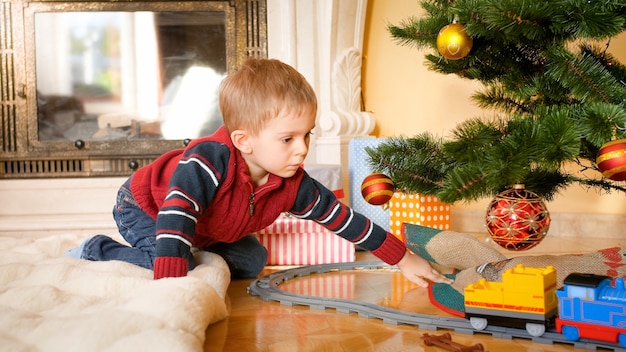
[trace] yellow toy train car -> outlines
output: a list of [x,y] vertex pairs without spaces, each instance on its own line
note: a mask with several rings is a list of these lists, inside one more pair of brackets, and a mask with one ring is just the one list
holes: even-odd
[[464,290],[465,310],[466,318],[470,320],[470,325],[477,330],[484,330],[488,325],[505,326],[519,328],[525,328],[531,336],[540,336],[544,334],[548,326],[552,324],[558,312],[558,302],[556,294],[556,270],[551,265],[544,268],[526,267],[520,264],[515,267],[507,270],[503,273],[501,282],[494,282],[483,279],[475,283],[467,285]]

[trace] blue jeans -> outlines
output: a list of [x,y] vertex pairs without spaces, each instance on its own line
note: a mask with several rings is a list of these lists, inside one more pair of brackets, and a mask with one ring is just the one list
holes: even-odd
[[[94,261],[118,260],[128,262],[152,270],[156,251],[156,221],[143,211],[136,202],[129,188],[130,178],[118,191],[116,203],[113,209],[113,216],[120,233],[130,246],[118,242],[107,236],[101,235],[94,236],[85,243],[81,258]],[[229,267],[232,278],[247,278],[256,277],[264,267],[268,256],[267,251],[254,235],[248,235],[233,243],[217,243],[208,247],[199,249],[219,254],[225,260]],[[189,257],[189,271],[195,266],[193,258]]]

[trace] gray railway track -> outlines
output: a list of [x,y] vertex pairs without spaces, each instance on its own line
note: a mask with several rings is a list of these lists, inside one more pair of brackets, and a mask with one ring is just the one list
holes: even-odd
[[371,303],[296,294],[280,290],[280,285],[290,280],[314,274],[321,274],[338,271],[355,270],[367,270],[396,269],[382,262],[354,262],[350,263],[327,264],[306,266],[276,272],[255,280],[248,287],[248,292],[266,301],[274,301],[287,306],[307,306],[313,309],[333,309],[339,312],[348,313],[357,313],[360,317],[381,319],[385,323],[397,325],[403,324],[416,326],[421,329],[428,330],[434,330],[445,329],[464,334],[489,334],[497,338],[507,339],[518,338],[529,339],[536,343],[547,344],[561,343],[572,345],[577,348],[592,350],[604,349],[616,351],[626,351],[616,344],[583,339],[575,342],[568,340],[554,331],[548,331],[540,337],[534,337],[530,335],[523,329],[493,326],[489,325],[486,329],[479,331],[474,330],[466,319],[427,315],[388,308]]

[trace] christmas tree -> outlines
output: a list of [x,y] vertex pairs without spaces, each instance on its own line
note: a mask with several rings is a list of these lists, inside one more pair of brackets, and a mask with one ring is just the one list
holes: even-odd
[[[451,132],[451,137],[445,139],[426,132],[412,137],[394,137],[377,147],[368,149],[371,167],[392,179],[397,188],[406,192],[434,195],[446,202],[468,201],[495,195],[515,184],[520,184],[547,200],[553,199],[559,191],[575,183],[604,192],[626,192],[626,188],[621,181],[626,179],[626,67],[607,52],[611,39],[626,29],[626,0],[570,0],[548,1],[504,0],[430,0],[420,3],[428,15],[418,18],[409,18],[397,25],[389,25],[391,36],[401,44],[427,50],[426,59],[430,69],[443,74],[454,74],[462,78],[481,81],[483,88],[472,97],[480,107],[495,113],[489,116],[469,117]],[[602,164],[598,154],[610,162]]]

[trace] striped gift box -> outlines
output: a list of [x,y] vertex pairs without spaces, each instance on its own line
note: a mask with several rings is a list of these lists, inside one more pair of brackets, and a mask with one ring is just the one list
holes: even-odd
[[274,223],[266,228],[255,233],[258,239],[268,249],[268,265],[310,265],[351,262],[355,261],[355,248],[354,244],[336,235],[320,225],[312,221],[299,219],[287,216],[281,215]]

